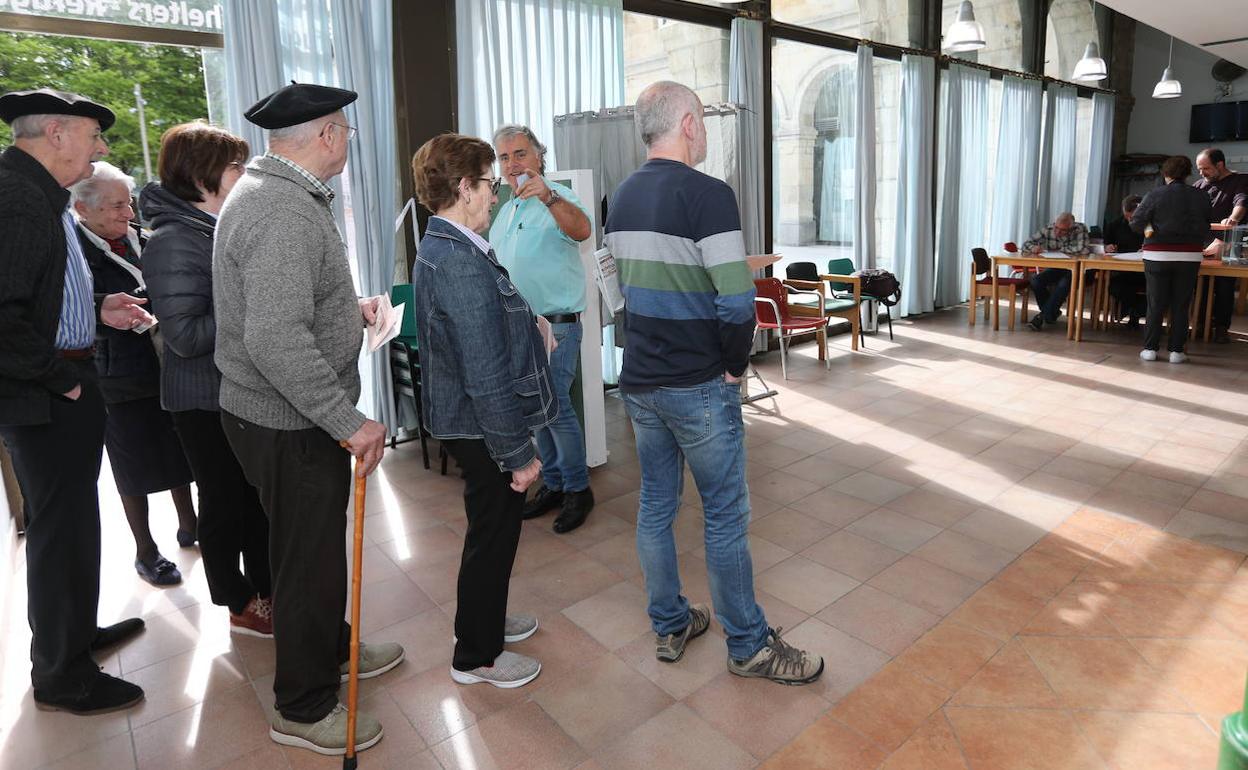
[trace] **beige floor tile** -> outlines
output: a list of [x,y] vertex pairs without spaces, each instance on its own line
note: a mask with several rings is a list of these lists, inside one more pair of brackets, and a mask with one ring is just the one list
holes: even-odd
[[623,770],[646,767],[674,767],[711,770],[725,770],[753,768],[757,761],[683,704],[676,703],[597,752],[598,765],[605,770],[616,768]]
[[835,528],[819,519],[791,508],[784,508],[750,524],[750,532],[792,553],[800,550],[832,533]]
[[1243,707],[1243,688],[1241,680],[1248,667],[1248,644],[1242,641],[1179,639],[1129,639],[1130,643],[1159,674],[1159,680],[1182,695],[1196,711],[1204,713],[1233,713]]
[[533,699],[555,722],[559,727],[581,746],[590,751],[599,749],[620,735],[640,725],[673,703],[670,696],[614,655],[603,655],[580,668],[574,677],[564,678],[535,693]]
[[871,740],[878,746],[890,752],[898,748],[943,704],[950,694],[947,689],[892,662],[886,666],[860,687],[840,701],[829,714]]
[[991,508],[980,508],[950,527],[951,530],[1004,550],[1019,553],[1036,543],[1045,533],[1045,529],[1035,524]]
[[228,761],[265,746],[270,742],[268,721],[252,688],[232,688],[193,707],[176,712],[134,730],[133,735],[138,768],[183,768],[210,767]]
[[859,585],[859,581],[801,556],[793,556],[756,575],[756,586],[808,614],[816,613]]
[[[518,770],[543,770],[576,767],[587,755],[536,703],[526,702],[495,713],[433,747],[432,751],[441,765],[448,770],[499,770],[514,768]],[[368,758],[362,755],[361,763]]]
[[823,718],[808,727],[793,741],[772,756],[762,767],[767,770],[873,770],[886,755],[868,740],[834,719]]
[[995,637],[1004,643],[1029,622],[1045,605],[1044,601],[1011,583],[995,580],[984,585],[963,604],[950,614],[949,618]]
[[706,722],[738,746],[758,759],[767,757],[796,736],[828,708],[828,702],[807,687],[786,687],[765,680],[739,677],[724,671],[683,701]]
[[1062,705],[1057,695],[1032,660],[1019,640],[1015,639],[1004,646],[957,691],[950,701],[950,705],[961,705],[987,707],[1056,709]]
[[[433,746],[459,733],[492,714],[528,700],[531,695],[530,686],[506,690],[484,684],[458,685],[450,678],[449,669],[431,669],[397,683],[386,689],[388,693],[427,745]],[[537,684],[549,673],[545,669],[533,684]]]
[[861,581],[866,581],[905,555],[905,553],[877,542],[855,534],[847,530],[834,533],[818,541],[801,552],[804,557]]
[[1171,711],[1189,711],[1190,707],[1176,691],[1158,681],[1157,673],[1126,640],[1059,637],[1021,637],[1024,648],[1066,707],[1072,709],[1103,709]]
[[963,575],[979,581],[986,581],[990,579],[1017,557],[1014,553],[982,542],[956,532],[943,531],[913,551],[914,555]]
[[949,527],[966,517],[978,507],[975,503],[946,495],[925,488],[915,490],[889,502],[888,507],[892,510],[922,520],[940,527]]
[[626,582],[616,584],[563,610],[563,614],[606,648],[615,649],[624,646],[650,627],[646,611],[647,602],[645,593],[635,585]]
[[1159,770],[1186,770],[1190,768],[1214,767],[1218,759],[1218,738],[1195,715],[1153,714],[1098,711],[1094,712],[1077,712],[1074,716],[1083,734],[1109,766],[1115,770],[1134,770],[1138,768],[1155,768]]
[[945,615],[958,606],[980,586],[979,582],[926,561],[916,556],[910,555],[900,560],[868,581],[868,585],[880,589],[937,615]]
[[604,565],[583,553],[574,553],[532,570],[522,573],[513,570],[511,585],[513,591],[524,590],[532,592],[547,606],[557,609],[562,609],[606,589],[620,580],[619,576]]
[[955,691],[970,679],[997,651],[1003,644],[1000,640],[973,628],[950,621],[945,621],[934,627],[895,659],[896,663],[943,686],[951,692]]
[[846,531],[875,541],[897,550],[909,553],[914,551],[941,532],[940,528],[921,520],[909,517],[886,508],[880,508],[846,527]]
[[944,710],[953,727],[970,767],[985,770],[1103,770],[1104,764],[1084,737],[1068,712],[1018,709],[949,707]]
[[939,615],[905,601],[869,585],[862,585],[819,613],[819,619],[891,655],[899,654],[940,620]]
[[1185,509],[1180,511],[1166,526],[1166,531],[1204,543],[1240,552],[1248,553],[1248,524],[1221,518]]
[[866,471],[860,471],[831,485],[832,490],[857,497],[877,505],[884,505],[894,499],[912,491],[912,486]]
[[809,496],[793,502],[788,507],[820,520],[838,529],[844,527],[879,507],[875,504],[850,495],[845,494],[829,489],[823,489]]
[[811,618],[784,632],[783,638],[792,645],[809,653],[820,655],[824,660],[825,668],[820,680],[805,686],[830,702],[835,702],[849,693],[889,661],[888,654],[816,618]]

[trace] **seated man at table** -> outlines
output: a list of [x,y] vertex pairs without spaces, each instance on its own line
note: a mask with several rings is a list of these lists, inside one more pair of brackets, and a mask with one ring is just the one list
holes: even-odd
[[[1142,272],[1114,272],[1110,280],[1109,293],[1118,303],[1117,321],[1128,316],[1134,329],[1146,312],[1145,279]],[[1142,233],[1137,233],[1130,228],[1130,220],[1142,198],[1138,195],[1128,195],[1122,202],[1122,215],[1105,226],[1104,242],[1106,254],[1122,254],[1139,252],[1142,247],[1144,237]]]
[[[1084,224],[1076,222],[1069,211],[1058,215],[1054,222],[1035,234],[1023,244],[1022,251],[1024,255],[1037,256],[1044,252],[1058,252],[1070,257],[1085,256],[1089,251],[1089,236],[1087,228]],[[1055,324],[1060,313],[1060,309],[1069,292],[1073,273],[1068,269],[1050,268],[1041,271],[1031,279],[1030,285],[1040,309],[1039,313],[1029,321],[1029,326],[1036,331],[1042,330],[1044,323]]]

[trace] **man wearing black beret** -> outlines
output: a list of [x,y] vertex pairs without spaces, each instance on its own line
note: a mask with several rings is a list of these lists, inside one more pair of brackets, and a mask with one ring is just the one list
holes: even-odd
[[0,154],[0,359],[0,434],[10,451],[30,516],[26,533],[27,577],[34,699],[38,708],[90,715],[130,707],[144,698],[140,687],[100,672],[91,652],[123,640],[144,628],[137,617],[103,629],[97,627],[101,545],[97,484],[103,446],[105,411],[93,360],[96,317],[113,328],[129,329],[154,321],[136,298],[123,294],[93,295],[90,271],[80,248],[66,188],[92,174],[92,162],[108,153],[100,134],[115,122],[109,109],[75,94],[43,89],[0,95],[0,118],[12,126],[14,144]]
[[[346,622],[346,511],[351,489],[350,456],[355,455],[360,475],[371,473],[382,457],[386,430],[355,408],[361,389],[358,366],[364,323],[374,320],[377,299],[356,296],[347,254],[330,206],[335,195],[327,183],[344,170],[353,129],[342,110],[357,98],[353,91],[294,83],[261,100],[244,114],[249,121],[270,130],[267,153],[251,162],[220,211],[213,256],[213,289],[217,331],[215,360],[221,372],[220,401],[223,430],[269,516],[276,668],[274,686],[276,711],[269,734],[274,741],[328,755],[346,752],[346,713],[338,698],[339,685],[346,677],[350,630]],[[401,663],[405,651],[395,643],[360,645],[360,678],[376,677]],[[357,751],[376,744],[383,732],[376,718],[360,713],[355,734]]]

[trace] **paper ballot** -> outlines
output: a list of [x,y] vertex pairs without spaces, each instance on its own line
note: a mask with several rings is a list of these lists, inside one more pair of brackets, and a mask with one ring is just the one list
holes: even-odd
[[608,248],[600,248],[595,253],[595,262],[596,266],[595,277],[604,302],[612,313],[618,313],[623,309],[625,302],[620,289],[616,261]]
[[374,322],[366,326],[368,351],[373,353],[398,335],[401,328],[405,302],[393,307],[388,295],[383,294],[378,297],[378,306]]

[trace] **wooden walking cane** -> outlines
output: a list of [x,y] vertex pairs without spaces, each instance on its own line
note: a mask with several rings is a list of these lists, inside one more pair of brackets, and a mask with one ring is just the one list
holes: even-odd
[[348,691],[348,716],[345,752],[343,762],[343,770],[355,770],[357,766],[355,734],[358,704],[358,689],[362,568],[363,534],[367,478],[359,475],[357,458],[354,476],[354,522],[352,591]]

